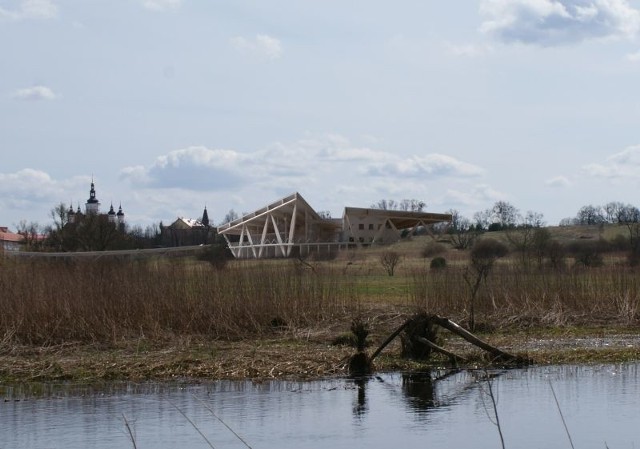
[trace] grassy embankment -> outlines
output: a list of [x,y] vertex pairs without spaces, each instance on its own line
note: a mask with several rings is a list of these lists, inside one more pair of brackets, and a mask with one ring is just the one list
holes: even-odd
[[[286,376],[307,377],[344,373],[345,359],[354,349],[329,344],[348,331],[351,320],[360,316],[370,325],[372,344],[377,345],[410,314],[421,310],[448,317],[464,325],[468,317],[469,287],[463,276],[468,265],[467,251],[446,250],[447,269],[429,270],[429,261],[420,254],[429,237],[419,237],[388,247],[341,254],[335,261],[301,263],[295,260],[233,261],[223,270],[215,270],[208,264],[190,259],[106,260],[88,262],[0,259],[0,382],[63,379],[77,380],[266,377]],[[623,254],[607,253],[604,266],[594,268],[574,267],[569,259],[566,270],[522,269],[516,254],[499,261],[479,291],[476,308],[476,321],[483,330],[480,335],[496,346],[530,356],[538,363],[640,359],[640,349],[630,342],[638,341],[637,323],[640,316],[640,270],[625,265]],[[397,358],[397,341],[376,362],[379,369],[411,368],[418,365]],[[390,249],[400,252],[403,258],[393,277],[387,276],[378,259],[380,252]],[[444,346],[481,360],[476,351],[443,332]],[[606,346],[596,343],[610,340],[620,342]]]

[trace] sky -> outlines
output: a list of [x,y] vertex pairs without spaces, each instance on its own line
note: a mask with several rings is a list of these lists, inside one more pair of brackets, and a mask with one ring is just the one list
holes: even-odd
[[231,208],[242,215],[297,191],[316,209],[340,218],[344,207],[367,207],[383,199],[421,199],[427,211],[439,213],[454,209],[468,218],[502,200],[521,210],[542,213],[548,226],[575,215],[582,206],[617,201],[640,207],[640,0],[468,0],[460,1],[214,0],[0,0],[0,225],[14,229],[22,221],[51,225],[51,210],[60,203],[84,209],[92,179],[103,212],[121,205],[129,225],[169,224],[179,217],[200,218],[205,205],[213,224],[220,224]]

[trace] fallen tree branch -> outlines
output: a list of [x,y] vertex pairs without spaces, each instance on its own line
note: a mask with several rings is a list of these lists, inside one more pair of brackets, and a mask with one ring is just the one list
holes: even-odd
[[441,353],[450,358],[453,364],[457,364],[459,362],[466,362],[466,359],[439,346],[427,339],[423,337],[417,336],[416,339],[417,340],[433,349],[435,351]]
[[378,348],[372,355],[370,358],[370,361],[373,361],[385,347],[405,329],[415,318],[409,318],[388,337]]
[[447,318],[436,316],[432,316],[431,319],[437,324],[447,329],[453,333],[459,336],[478,347],[490,353],[494,360],[503,362],[521,364],[525,365],[531,363],[530,360],[505,352],[485,342],[474,335],[473,334]]

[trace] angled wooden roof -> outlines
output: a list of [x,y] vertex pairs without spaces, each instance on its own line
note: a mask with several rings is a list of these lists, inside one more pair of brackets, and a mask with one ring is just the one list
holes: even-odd
[[424,212],[419,212],[396,210],[379,209],[369,208],[345,207],[344,216],[356,216],[361,218],[366,217],[374,217],[390,221],[399,229],[409,228],[421,224],[425,225],[449,221],[452,219],[451,214],[447,214]]
[[270,204],[233,221],[223,224],[217,227],[218,233],[225,234],[241,234],[243,225],[249,225],[258,227],[262,227],[269,216],[276,215],[280,215],[283,217],[292,218],[294,210],[298,219],[311,221],[318,225],[333,228],[340,228],[341,224],[331,219],[326,219],[320,216],[297,191]]

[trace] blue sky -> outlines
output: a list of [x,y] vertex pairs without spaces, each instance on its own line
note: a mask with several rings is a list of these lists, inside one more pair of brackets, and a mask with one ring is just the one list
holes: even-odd
[[211,219],[218,224],[230,209],[248,212],[298,190],[314,208],[340,216],[344,206],[366,207],[382,199],[422,199],[433,213],[455,208],[468,217],[502,199],[522,210],[542,213],[549,225],[576,214],[580,206],[618,201],[640,206],[638,190],[640,179],[640,0],[521,0],[360,2],[279,0],[257,1],[130,0],[126,1],[0,0],[0,225],[14,228],[22,220],[50,224],[49,210],[61,202],[85,205],[92,177],[103,209],[121,204],[130,224],[170,223],[180,216],[198,218],[206,204]]

